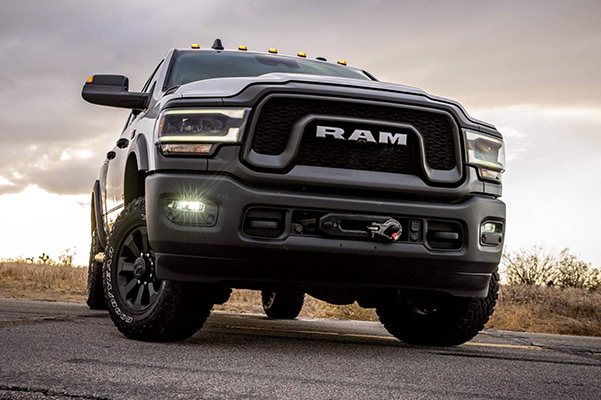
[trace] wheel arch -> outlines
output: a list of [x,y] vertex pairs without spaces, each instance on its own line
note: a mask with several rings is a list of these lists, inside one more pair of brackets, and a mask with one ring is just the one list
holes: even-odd
[[124,204],[126,205],[137,198],[145,195],[145,179],[148,169],[148,153],[146,140],[143,134],[139,134],[130,148],[125,166],[124,179]]

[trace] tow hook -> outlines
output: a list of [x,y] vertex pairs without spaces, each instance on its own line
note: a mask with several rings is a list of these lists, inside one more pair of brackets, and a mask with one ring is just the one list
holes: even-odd
[[381,238],[385,239],[389,241],[394,241],[398,240],[402,231],[402,226],[396,219],[390,219],[382,223],[374,222],[366,228],[371,232],[372,238]]

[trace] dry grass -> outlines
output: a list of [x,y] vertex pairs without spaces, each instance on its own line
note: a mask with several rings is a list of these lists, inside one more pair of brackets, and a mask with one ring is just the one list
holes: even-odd
[[487,326],[489,328],[517,331],[596,336],[601,336],[601,290],[591,291],[584,289],[515,285],[513,286],[502,286],[497,307]]
[[[500,296],[495,312],[487,325],[488,328],[518,331],[597,336],[601,336],[601,291],[597,290],[593,292],[582,289],[563,289],[555,287],[520,286],[501,286]],[[16,261],[0,261],[0,297],[84,302],[86,293],[87,268],[45,264],[30,264]],[[347,306],[335,306],[308,296],[300,316],[305,317],[346,319],[378,321],[374,309],[364,309],[355,304]],[[252,313],[262,313],[260,292],[248,290],[234,290],[227,304],[215,306],[215,310]]]
[[16,261],[0,261],[0,297],[11,298],[20,298],[46,300],[79,301],[85,301],[87,281],[87,268],[50,264],[32,264]]

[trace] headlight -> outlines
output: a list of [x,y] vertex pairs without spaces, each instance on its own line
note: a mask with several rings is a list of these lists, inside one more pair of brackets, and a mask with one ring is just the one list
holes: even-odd
[[467,150],[467,160],[469,164],[477,167],[481,178],[494,181],[500,182],[505,166],[505,155],[504,144],[502,140],[494,137],[471,131],[465,131],[465,135]]
[[158,141],[161,151],[165,154],[211,154],[219,143],[237,143],[241,141],[248,114],[250,108],[235,108],[227,109],[222,109],[167,110],[160,116],[157,132]]

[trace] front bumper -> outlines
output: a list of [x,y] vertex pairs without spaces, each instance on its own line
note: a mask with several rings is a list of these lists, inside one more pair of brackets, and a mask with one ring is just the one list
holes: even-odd
[[[499,200],[482,196],[470,196],[458,203],[413,201],[295,192],[288,190],[262,189],[248,186],[227,175],[191,174],[163,172],[153,174],[146,179],[146,203],[149,240],[156,254],[158,279],[205,282],[216,282],[233,287],[250,287],[257,288],[283,284],[324,288],[338,286],[369,288],[410,288],[442,291],[461,296],[485,296],[492,271],[496,270],[501,257],[502,243],[497,246],[481,246],[479,236],[480,224],[487,219],[505,222],[505,204]],[[284,227],[284,234],[275,239],[251,237],[244,234],[242,229],[245,212],[252,206],[277,207],[284,210],[301,209],[318,209],[333,212],[373,215],[402,215],[411,218],[454,220],[463,226],[463,244],[459,250],[435,250],[422,243],[388,243],[293,234],[290,226]],[[166,199],[191,193],[215,203],[219,208],[215,225],[211,227],[192,226],[176,224],[167,218]],[[290,218],[285,218],[286,224],[290,225]]]

